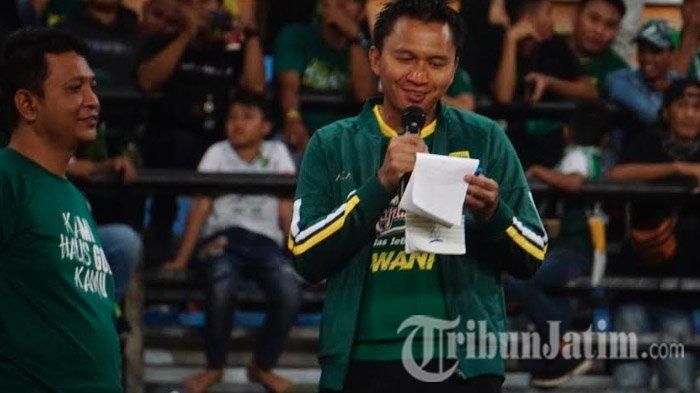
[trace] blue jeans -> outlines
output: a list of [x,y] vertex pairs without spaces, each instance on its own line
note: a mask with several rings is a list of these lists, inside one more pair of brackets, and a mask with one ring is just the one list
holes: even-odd
[[142,258],[143,250],[143,244],[139,234],[129,226],[124,224],[109,224],[107,225],[102,225],[97,228],[98,235],[102,241],[106,258],[112,271],[115,284],[115,297],[117,300],[124,296],[129,278],[134,268]]
[[[661,333],[662,341],[666,343],[675,343],[680,342],[685,338],[691,337],[694,333],[691,311],[643,304],[623,304],[616,309],[613,319],[614,327],[617,332],[644,334],[656,332]],[[695,356],[686,349],[683,357],[660,359],[655,360],[659,373],[659,388],[672,388],[687,391],[693,390],[695,381]],[[643,360],[634,360],[616,363],[613,367],[613,376],[616,387],[624,389],[641,389],[649,387],[652,373],[651,364]]]
[[258,335],[254,352],[254,363],[257,367],[267,370],[275,366],[284,346],[301,304],[301,291],[300,284],[293,271],[290,262],[277,244],[267,237],[239,228],[232,228],[208,241],[199,252],[203,257],[199,264],[202,274],[205,296],[205,340],[208,369],[221,369],[224,365],[233,322],[237,287],[242,277],[254,280],[265,293],[267,304],[267,313],[264,325]]
[[504,281],[505,292],[507,300],[516,300],[521,303],[525,313],[533,322],[542,340],[547,340],[549,336],[549,328],[548,321],[561,321],[560,330],[561,334],[571,330],[573,317],[573,308],[568,297],[548,294],[547,290],[552,287],[559,287],[567,281],[583,276],[590,270],[590,256],[585,256],[580,252],[564,247],[556,247],[549,251],[542,265],[532,278],[528,280],[519,280],[507,275]]

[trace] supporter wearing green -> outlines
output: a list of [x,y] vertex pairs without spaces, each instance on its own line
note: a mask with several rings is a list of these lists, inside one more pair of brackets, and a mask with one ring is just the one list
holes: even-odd
[[0,150],[0,308],[0,389],[7,392],[121,393],[121,367],[119,342],[115,328],[114,282],[86,200],[65,177],[67,166],[79,143],[95,139],[100,105],[93,90],[95,77],[85,58],[87,47],[71,36],[54,30],[20,30],[9,38],[2,62],[2,81],[10,138],[8,147]]
[[[399,326],[420,314],[442,322],[459,321],[453,330],[465,334],[469,320],[484,322],[485,329],[496,334],[507,328],[503,297],[502,274],[506,272],[524,279],[533,275],[546,255],[547,238],[531,198],[526,179],[511,143],[495,121],[441,103],[458,67],[457,48],[461,47],[463,36],[459,16],[442,0],[398,0],[385,7],[374,26],[375,45],[369,50],[372,69],[382,82],[385,97],[368,101],[358,116],[332,123],[314,133],[303,159],[295,197],[293,218],[288,245],[295,256],[295,268],[303,278],[314,282],[326,280],[326,296],[320,338],[321,392],[412,392],[419,391],[462,392],[499,393],[503,381],[504,363],[497,350],[494,357],[468,356],[465,346],[458,346],[456,356],[442,355],[432,347],[433,337],[444,340],[449,334],[409,334]],[[417,152],[477,158],[485,171],[483,176],[465,175],[469,188],[463,203],[466,250],[465,255],[439,255],[404,252],[405,212],[398,207],[397,193],[401,177],[413,170]],[[453,371],[438,383],[425,382],[403,366],[413,358],[447,365]],[[426,125],[419,134],[399,135],[402,111],[415,104],[424,111]],[[411,351],[411,356],[404,355],[402,346],[409,339],[427,351]]]
[[306,91],[347,95],[361,102],[377,93],[377,80],[372,74],[367,56],[368,34],[362,32],[360,21],[363,17],[363,2],[359,0],[320,0],[319,14],[313,23],[305,25],[291,25],[286,27],[279,33],[275,46],[275,72],[279,81],[279,95],[284,118],[283,137],[292,150],[298,154],[303,151],[311,134],[321,127],[347,116],[345,111],[305,111],[301,112],[299,98],[300,93]]
[[573,21],[573,29],[570,44],[571,48],[578,58],[582,66],[584,73],[593,78],[593,82],[600,92],[608,74],[616,70],[629,67],[626,61],[611,49],[611,45],[617,34],[626,11],[626,6],[622,0],[580,0]]

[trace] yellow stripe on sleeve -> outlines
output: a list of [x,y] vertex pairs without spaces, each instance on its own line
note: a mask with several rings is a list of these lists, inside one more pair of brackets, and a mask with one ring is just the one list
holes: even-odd
[[291,234],[288,241],[288,247],[294,255],[298,255],[302,254],[339,230],[344,225],[346,218],[359,203],[360,199],[356,194],[347,201],[344,213],[334,220],[330,222],[322,229],[306,240],[299,244],[295,244]]
[[535,258],[541,261],[544,260],[547,248],[547,244],[543,249],[532,243],[526,238],[518,232],[518,231],[513,225],[507,228],[506,232],[516,244],[526,251]]

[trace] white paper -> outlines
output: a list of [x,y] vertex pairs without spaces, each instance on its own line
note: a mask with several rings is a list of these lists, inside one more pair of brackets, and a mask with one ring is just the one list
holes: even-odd
[[405,249],[406,253],[419,252],[426,252],[450,255],[462,255],[466,253],[465,238],[465,232],[463,222],[463,205],[468,186],[464,179],[464,175],[475,173],[480,160],[419,153],[414,169],[401,200],[398,206],[406,211],[406,238]]
[[426,252],[447,255],[463,255],[466,253],[465,236],[465,231],[463,223],[450,227],[444,226],[431,220],[412,213],[406,213],[406,228],[405,233],[406,237],[405,252],[408,254],[415,252]]
[[463,179],[465,175],[474,173],[478,166],[479,160],[422,153],[418,153],[415,166],[399,205],[404,211],[416,214],[447,226],[459,225],[462,219],[462,209],[467,190],[467,184]]

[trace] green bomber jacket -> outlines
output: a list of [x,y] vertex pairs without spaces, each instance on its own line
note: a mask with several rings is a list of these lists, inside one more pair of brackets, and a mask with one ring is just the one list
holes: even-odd
[[[319,359],[322,370],[320,389],[342,390],[351,357],[364,283],[369,270],[371,246],[376,236],[375,224],[394,197],[378,181],[376,176],[389,141],[382,134],[372,109],[379,101],[370,99],[358,116],[338,121],[320,129],[312,137],[307,148],[299,175],[288,247],[295,256],[294,267],[303,278],[311,282],[327,280],[326,294],[320,331]],[[467,321],[484,321],[488,331],[497,334],[506,330],[506,318],[501,273],[506,272],[518,278],[530,278],[544,259],[547,248],[547,236],[537,212],[520,162],[504,131],[493,120],[439,103],[437,111],[437,124],[429,148],[431,154],[461,156],[479,159],[485,175],[499,183],[500,200],[495,215],[485,223],[477,220],[467,211],[463,212],[467,253],[463,255],[438,255],[437,259],[449,318],[461,320],[455,331],[467,334]],[[485,374],[504,374],[504,362],[499,352],[492,358],[468,357],[465,345],[457,346],[458,372],[463,378]]]

